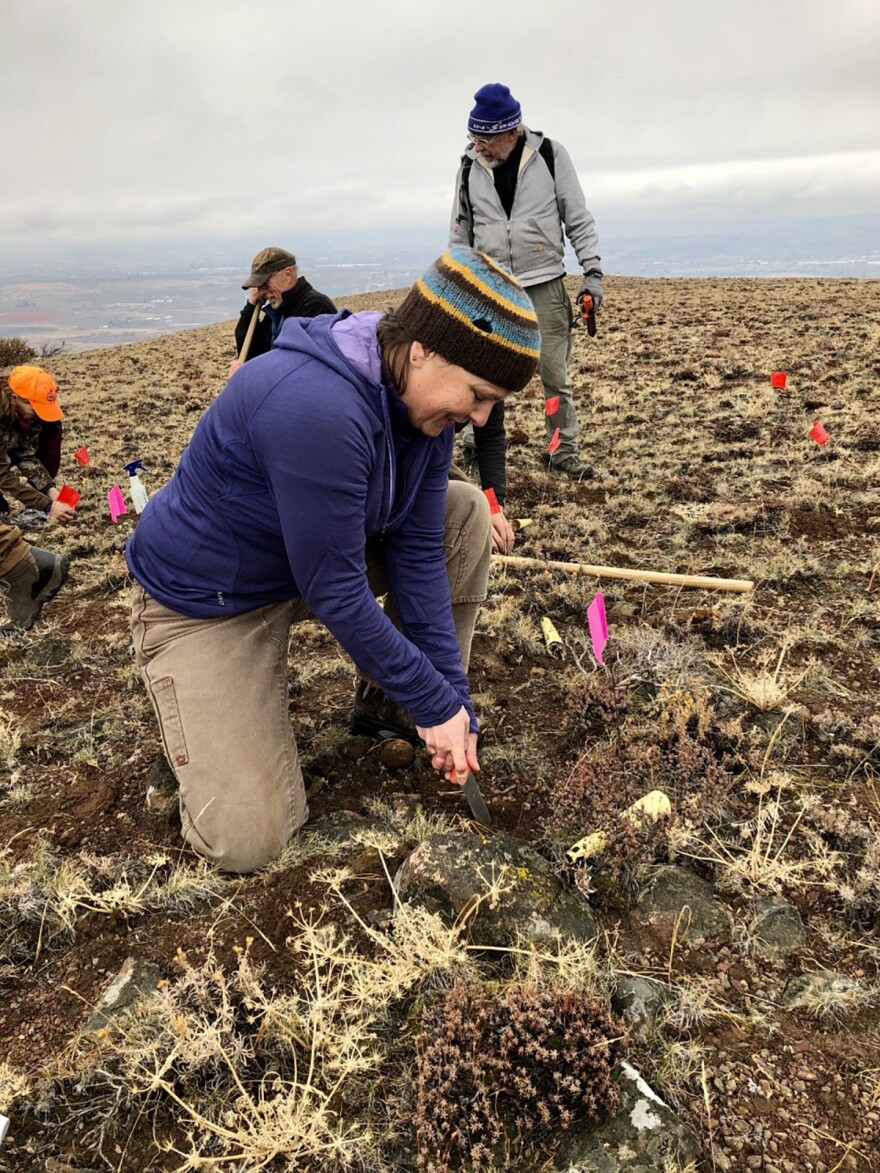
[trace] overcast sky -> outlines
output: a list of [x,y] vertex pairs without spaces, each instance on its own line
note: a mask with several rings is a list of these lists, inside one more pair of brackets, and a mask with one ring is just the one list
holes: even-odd
[[764,214],[801,216],[877,212],[880,201],[880,2],[872,0],[446,0],[0,0],[0,249],[24,243],[256,234],[267,224],[288,227],[285,242],[295,249],[298,232],[445,223],[474,91],[488,80],[507,83],[522,105],[525,122],[567,145],[595,216],[649,226],[665,220],[736,219]]

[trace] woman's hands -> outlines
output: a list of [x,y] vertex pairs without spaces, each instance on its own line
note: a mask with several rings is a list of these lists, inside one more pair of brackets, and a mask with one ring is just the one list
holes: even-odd
[[47,514],[49,519],[65,523],[71,521],[75,515],[75,509],[69,505],[54,498]]
[[456,781],[463,785],[469,773],[480,769],[476,751],[477,735],[470,730],[470,716],[463,705],[454,716],[441,725],[428,728],[417,726],[417,732],[424,742],[431,759],[432,767],[450,778],[454,768],[456,774]]
[[515,536],[512,528],[502,509],[491,515],[491,529],[492,553],[510,554],[514,548]]

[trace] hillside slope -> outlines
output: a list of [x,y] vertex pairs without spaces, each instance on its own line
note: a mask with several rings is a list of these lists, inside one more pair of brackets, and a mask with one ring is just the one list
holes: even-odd
[[[880,530],[880,284],[866,281],[611,280],[596,339],[577,330],[572,364],[585,452],[598,476],[577,486],[544,472],[543,393],[537,381],[509,401],[509,516],[532,518],[517,544],[524,556],[754,579],[754,594],[737,595],[571,577],[556,571],[494,572],[474,651],[471,683],[483,724],[482,787],[497,828],[537,845],[572,889],[587,894],[602,930],[589,990],[604,1003],[627,974],[660,980],[668,1003],[649,1032],[631,1035],[628,1056],[701,1139],[705,1170],[816,1171],[876,1169],[880,1145],[880,580],[877,541]],[[236,973],[244,950],[266,989],[295,1017],[301,917],[338,925],[366,960],[383,954],[364,926],[387,926],[393,903],[387,878],[430,827],[414,810],[459,827],[461,800],[422,763],[398,772],[346,732],[354,670],[323,629],[307,625],[312,655],[291,677],[291,713],[309,781],[312,822],[384,813],[382,844],[319,840],[266,875],[218,882],[181,851],[173,801],[145,808],[147,786],[163,779],[156,729],[130,654],[124,545],[136,517],[110,522],[105,495],[130,459],[143,459],[148,491],[166,482],[199,416],[222,386],[233,351],[231,322],[147,342],[51,359],[67,418],[62,477],[84,494],[74,524],[29,535],[72,558],[71,580],[30,633],[0,642],[0,757],[9,769],[0,790],[4,852],[0,862],[0,1108],[14,1123],[0,1154],[0,1170],[37,1173],[49,1158],[127,1173],[183,1168],[181,1153],[234,1159],[204,1114],[232,1123],[246,1110],[223,1062],[192,1084],[175,1066],[152,1086],[147,1060],[136,1078],[110,1038],[76,1037],[102,990],[130,954],[155,962],[169,990],[197,990],[196,973]],[[439,976],[404,1007],[403,1060],[379,1032],[372,1101],[347,1090],[335,1104],[347,1125],[372,1112],[374,1150],[307,1158],[289,1168],[374,1167],[408,1146],[424,1006],[448,980]],[[668,861],[710,883],[731,927],[706,941],[688,931],[689,911],[660,931],[641,910],[647,869]],[[260,1062],[265,1017],[232,1062],[252,1095],[271,1095],[272,1066]],[[671,796],[670,822],[635,831],[619,818],[621,809],[657,785]],[[583,608],[603,589],[611,629],[605,670],[594,664],[586,639]],[[763,945],[756,926],[770,901],[804,929],[776,949]],[[611,844],[601,856],[573,867],[563,853],[577,837],[602,827]],[[533,1170],[553,1147],[546,1135],[530,1134],[507,1169]],[[539,627],[550,615],[567,645],[564,659],[549,657]],[[388,295],[345,299],[351,309],[386,307]],[[330,866],[346,868],[345,901],[326,877]],[[832,439],[821,448],[807,434],[820,419]],[[93,460],[84,472],[71,456],[86,444]],[[771,389],[770,371],[787,371],[787,389]],[[797,1002],[797,981],[807,975],[814,993]],[[168,1031],[190,1029],[171,1014]],[[151,1055],[146,1025],[137,1044]],[[214,986],[204,1005],[224,1003]]]

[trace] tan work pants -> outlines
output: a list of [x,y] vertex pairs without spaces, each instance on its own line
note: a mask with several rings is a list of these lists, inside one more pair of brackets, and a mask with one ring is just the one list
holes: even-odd
[[[166,756],[179,784],[183,836],[192,848],[228,872],[246,873],[264,865],[277,855],[308,816],[300,764],[288,713],[288,643],[291,625],[310,616],[302,600],[273,604],[230,618],[192,619],[167,609],[134,584],[131,624],[137,662],[158,720]],[[490,554],[490,523],[487,503],[481,492],[466,482],[449,482],[444,540],[454,619],[463,663],[467,668],[478,608],[486,595]],[[377,596],[387,589],[381,555],[368,546],[368,578]],[[290,653],[297,654],[295,639]]]

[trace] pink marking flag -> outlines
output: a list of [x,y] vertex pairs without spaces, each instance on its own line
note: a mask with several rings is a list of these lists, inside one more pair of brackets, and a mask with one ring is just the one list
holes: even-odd
[[770,377],[771,387],[779,389],[785,389],[787,382],[787,376],[785,372],[779,371],[772,371]]
[[809,436],[818,444],[822,446],[828,441],[829,435],[823,426],[819,421],[815,421],[809,432]]
[[501,508],[494,489],[490,487],[484,490],[483,491],[489,505],[490,510],[490,514],[495,515],[501,512]]
[[545,408],[547,416],[555,415],[559,411],[560,396],[554,396],[545,400]]
[[548,445],[548,452],[552,454],[559,448],[561,442],[560,437],[560,429],[558,426],[554,432],[553,436]]
[[108,492],[107,497],[111,518],[114,524],[117,522],[119,516],[128,513],[121,490],[118,485],[114,485]]
[[81,499],[81,494],[76,490],[65,484],[60,489],[57,500],[74,508],[75,508]]
[[83,466],[90,464],[90,456],[86,447],[83,446],[73,453],[74,459]]
[[586,609],[586,615],[592,642],[593,651],[598,663],[604,665],[602,653],[609,637],[604,601],[604,596],[601,592],[596,594],[593,600]]

